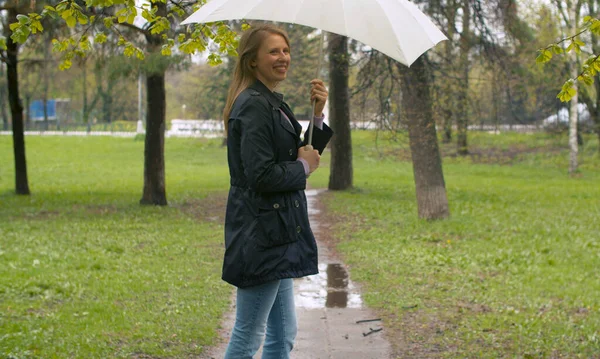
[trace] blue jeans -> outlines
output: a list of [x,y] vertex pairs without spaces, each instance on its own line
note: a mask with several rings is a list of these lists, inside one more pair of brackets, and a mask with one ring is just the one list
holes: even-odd
[[293,346],[297,331],[296,315],[295,310],[293,287],[293,278],[274,281],[251,287],[237,289],[236,319],[229,344],[224,359],[251,359],[259,349],[266,331],[266,337],[263,349],[262,359],[288,359]]

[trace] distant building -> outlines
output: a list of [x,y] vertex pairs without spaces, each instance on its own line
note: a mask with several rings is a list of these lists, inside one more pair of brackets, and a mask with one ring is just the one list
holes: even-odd
[[[62,123],[68,122],[70,115],[70,99],[52,99],[47,101],[47,117],[49,122],[54,122],[58,127],[62,121]],[[40,123],[44,121],[44,105],[43,100],[33,100],[29,107],[29,120],[33,123]]]

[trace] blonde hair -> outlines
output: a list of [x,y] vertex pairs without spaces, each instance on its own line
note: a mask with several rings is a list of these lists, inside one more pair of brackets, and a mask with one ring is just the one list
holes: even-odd
[[285,31],[270,24],[263,24],[251,28],[243,33],[238,46],[238,58],[235,67],[231,83],[229,87],[228,94],[223,113],[223,117],[225,130],[225,134],[227,137],[228,120],[235,101],[242,91],[243,91],[256,81],[255,69],[251,63],[256,60],[258,51],[262,43],[268,35],[279,35],[283,37],[289,47],[289,37]]

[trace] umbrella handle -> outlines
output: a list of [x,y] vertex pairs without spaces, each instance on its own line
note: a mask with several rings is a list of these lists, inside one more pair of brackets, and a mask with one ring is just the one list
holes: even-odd
[[[315,78],[319,78],[322,63],[323,51],[323,45],[324,41],[325,31],[321,30],[321,34],[319,44],[319,50],[318,63],[316,71],[316,75]],[[314,123],[314,113],[316,105],[316,99],[312,103],[312,110],[310,118],[309,130],[308,143],[307,148],[309,145],[312,151],[312,143]]]

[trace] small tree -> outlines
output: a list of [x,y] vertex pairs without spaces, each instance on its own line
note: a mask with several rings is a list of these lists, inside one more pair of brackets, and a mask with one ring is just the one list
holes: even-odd
[[419,217],[425,219],[441,219],[449,216],[449,211],[444,178],[435,125],[433,117],[433,109],[431,93],[431,80],[425,60],[427,55],[423,55],[413,63],[410,68],[406,68],[399,64],[397,66],[402,76],[401,86],[403,95],[402,102],[408,125],[410,146],[413,166]]
[[[71,35],[65,38],[53,39],[54,51],[61,52],[63,56],[60,68],[64,70],[70,68],[74,59],[86,57],[95,46],[114,38],[126,56],[134,56],[146,62],[147,108],[144,169],[144,187],[140,204],[166,205],[164,153],[165,109],[165,73],[169,65],[168,57],[180,54],[191,54],[197,51],[207,50],[209,40],[216,44],[217,48],[208,57],[210,64],[217,64],[221,62],[220,54],[235,54],[236,42],[235,35],[224,22],[220,22],[209,25],[199,24],[191,25],[184,29],[177,26],[184,17],[200,7],[204,1],[194,5],[184,0],[153,0],[138,6],[134,0],[87,0],[83,1],[63,0],[54,6],[46,5],[41,13],[31,13],[14,18],[10,25],[12,32],[9,40],[20,43],[25,42],[31,33],[38,33],[44,30],[40,20],[48,16],[59,19],[72,29]],[[147,21],[142,25],[136,24],[136,18],[139,14]]]
[[329,99],[330,113],[330,122],[335,135],[331,142],[331,161],[329,183],[328,187],[332,190],[344,190],[352,187],[353,179],[352,154],[350,119],[349,72],[349,63],[348,40],[346,37],[331,33],[329,35],[329,69],[331,98]]
[[[6,65],[8,96],[12,121],[13,137],[13,146],[15,169],[15,192],[20,195],[30,195],[27,171],[24,131],[23,108],[19,94],[18,75],[18,64],[19,44],[13,38],[9,36],[9,28],[5,23],[3,27],[5,36],[6,37],[0,38],[0,50],[2,50],[1,58]],[[23,13],[27,12],[27,8],[23,3],[18,0],[1,2],[0,10],[6,10],[7,14],[6,23],[13,23],[17,21],[19,17],[24,17]],[[35,27],[33,31],[37,30]]]

